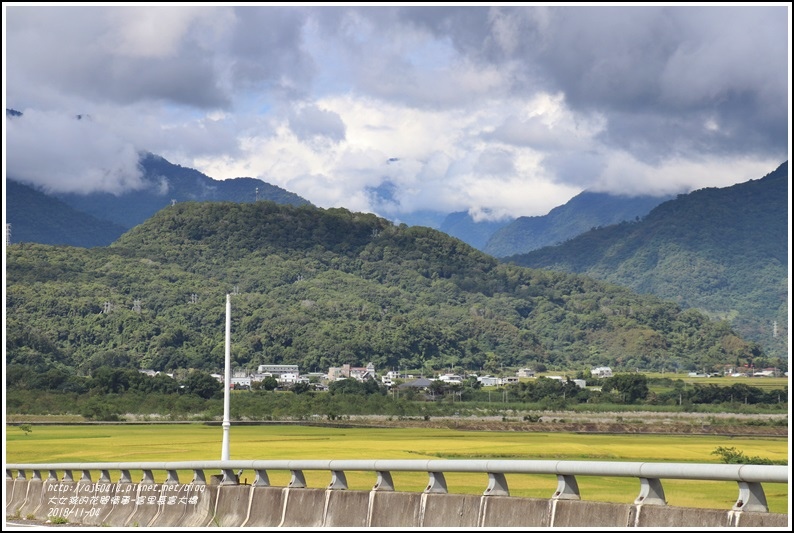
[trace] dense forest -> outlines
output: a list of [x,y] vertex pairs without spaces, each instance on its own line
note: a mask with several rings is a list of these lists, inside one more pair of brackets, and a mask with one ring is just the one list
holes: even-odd
[[582,276],[504,264],[452,237],[430,228],[399,226],[370,214],[262,201],[243,204],[230,202],[180,203],[168,206],[109,246],[90,249],[22,243],[7,246],[7,364],[36,375],[53,370],[88,376],[99,367],[218,371],[223,368],[226,294],[232,294],[232,366],[253,369],[260,364],[298,364],[302,374],[344,364],[362,366],[372,361],[379,371],[400,368],[428,372],[451,368],[491,371],[542,364],[553,370],[608,365],[617,370],[671,369],[709,371],[752,361],[758,367],[770,364],[786,369],[787,360],[770,361],[757,344],[745,341],[724,322],[711,320],[698,311],[682,309],[678,304]]

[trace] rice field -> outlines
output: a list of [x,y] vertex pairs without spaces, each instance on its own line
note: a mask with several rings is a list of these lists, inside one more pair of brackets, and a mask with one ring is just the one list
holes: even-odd
[[[232,425],[230,432],[230,459],[235,460],[318,459],[529,459],[719,463],[718,458],[711,453],[718,447],[734,447],[746,455],[786,461],[789,456],[788,438],[756,438],[689,435],[595,435],[564,433],[511,432],[413,428],[337,428],[283,425],[239,426]],[[115,425],[34,425],[28,434],[15,426],[6,426],[6,463],[178,461],[221,459],[222,427],[199,424]],[[730,509],[738,496],[737,483],[662,479],[668,503],[673,506]],[[577,478],[583,500],[632,503],[639,492],[639,480],[632,478],[601,478],[582,476]],[[557,489],[556,475],[507,474],[507,479],[512,496],[547,498]],[[445,475],[449,492],[481,494],[488,485],[487,475],[480,473],[449,473]],[[764,484],[770,512],[788,513],[789,492],[787,484]],[[421,492],[429,481],[425,473],[393,472],[396,490]],[[346,472],[349,489],[370,490],[376,481],[375,472]],[[309,487],[324,487],[330,482],[330,472],[308,470],[305,475]],[[271,486],[286,486],[291,478],[288,471],[268,471]],[[251,483],[256,473],[242,472],[241,481]],[[179,472],[180,480],[187,483],[192,477],[192,472]],[[155,472],[158,481],[164,481],[165,472]]]

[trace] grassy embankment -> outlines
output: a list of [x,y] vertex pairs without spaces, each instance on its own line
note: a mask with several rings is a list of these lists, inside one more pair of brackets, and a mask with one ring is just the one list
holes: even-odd
[[[747,455],[786,461],[789,448],[787,438],[732,438],[712,436],[600,435],[557,433],[489,432],[407,428],[378,429],[370,428],[330,428],[295,426],[233,426],[230,435],[231,459],[246,460],[288,459],[372,459],[489,458],[718,463],[720,459],[711,453],[719,446],[736,448]],[[222,429],[217,426],[186,424],[182,425],[141,425],[33,426],[29,434],[14,425],[6,428],[6,463],[175,461],[220,459]],[[669,505],[688,507],[730,509],[738,496],[738,485],[733,482],[662,480]],[[599,478],[582,476],[577,478],[583,500],[632,503],[639,492],[639,481],[632,478]],[[507,478],[512,496],[547,498],[556,490],[556,476],[511,474]],[[488,482],[486,474],[450,474],[445,474],[450,493],[482,494]],[[763,486],[772,512],[785,514],[788,510],[788,486],[768,483]],[[422,492],[427,482],[427,474],[397,472],[393,474],[397,490]],[[374,472],[346,472],[349,485],[352,490],[369,490],[375,482]],[[306,471],[309,487],[325,487],[330,480],[330,472]],[[273,486],[286,486],[290,478],[289,471],[270,471],[268,475]],[[246,471],[240,479],[252,483],[255,473]],[[193,472],[179,472],[182,482],[189,482]],[[140,479],[142,472],[133,472],[134,479]],[[165,472],[155,472],[159,476],[164,480]]]

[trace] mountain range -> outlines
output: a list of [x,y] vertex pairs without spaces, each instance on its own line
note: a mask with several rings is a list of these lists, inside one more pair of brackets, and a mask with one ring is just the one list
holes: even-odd
[[[7,223],[11,224],[11,240],[17,242],[34,242],[88,247],[108,245],[125,231],[143,222],[162,208],[175,202],[192,201],[223,201],[246,202],[269,200],[289,205],[301,205],[311,203],[298,195],[258,179],[246,177],[218,180],[193,169],[174,164],[155,154],[142,152],[139,159],[143,187],[116,194],[104,193],[54,193],[26,184],[11,174],[7,177],[4,197],[7,207]],[[476,221],[466,212],[445,213],[427,210],[400,215],[391,222],[438,229],[496,257],[514,255],[559,242],[595,227],[607,225],[641,216],[666,198],[641,197],[629,198],[585,191],[567,203],[542,216]],[[6,108],[7,119],[24,120],[24,113]],[[390,187],[381,187],[378,196],[389,194]]]
[[788,357],[789,197],[788,161],[762,178],[723,188],[707,188],[680,195],[655,207],[642,219],[591,230],[557,245],[503,258],[507,262],[518,265],[580,274],[630,288],[640,293],[653,294],[688,308],[700,309],[712,317],[726,320],[745,338],[759,343],[767,353]]
[[19,375],[40,375],[51,370],[86,373],[103,366],[166,370],[196,368],[215,372],[223,366],[225,299],[231,295],[232,365],[249,369],[261,364],[298,364],[303,373],[342,365],[413,369],[423,372],[453,368],[495,372],[504,367],[530,367],[542,364],[552,369],[583,369],[606,365],[617,369],[715,369],[754,357],[753,345],[740,338],[727,324],[671,302],[583,276],[506,264],[440,231],[425,227],[397,225],[369,213],[262,202],[179,202],[162,209],[106,247],[85,248],[25,243],[10,244],[6,252],[7,313],[6,362]]
[[193,201],[219,201],[252,202],[259,200],[270,200],[289,205],[308,205],[310,201],[290,192],[255,178],[236,178],[225,180],[214,180],[196,170],[173,164],[155,154],[145,153],[138,159],[144,186],[140,189],[119,194],[96,192],[86,194],[70,193],[48,193],[9,177],[6,181],[6,220],[11,226],[11,236],[13,242],[33,242],[90,247],[108,245],[128,230],[146,220],[164,207],[176,202]]
[[[190,201],[221,201],[250,202],[258,200],[270,200],[288,205],[302,205],[312,203],[295,194],[261,180],[252,178],[213,179],[196,170],[174,164],[154,154],[143,153],[139,162],[145,186],[141,189],[118,194],[102,193],[49,193],[10,177],[6,181],[7,222],[11,224],[12,240],[16,242],[34,242],[88,247],[108,245],[128,230],[144,221],[162,208],[175,202]],[[495,221],[485,220],[476,221],[466,212],[443,213],[422,211],[403,216],[392,222],[438,229],[496,257],[513,255],[560,242],[590,229],[642,216],[668,197],[626,197],[585,191],[545,215]]]
[[[727,188],[708,188],[674,197],[622,197],[585,191],[543,216],[523,217],[493,222],[477,221],[465,212],[447,214],[424,212],[407,218],[399,225],[437,229],[507,264],[579,274],[630,288],[640,294],[651,294],[676,303],[684,309],[692,308],[731,325],[741,337],[756,344],[755,352],[783,358],[788,358],[788,162],[767,176]],[[180,203],[232,202],[237,203],[274,202],[280,205],[313,208],[313,204],[293,193],[254,178],[215,180],[196,170],[175,165],[154,154],[144,153],[139,160],[145,188],[116,196],[111,194],[49,194],[8,177],[5,183],[5,199],[10,242],[76,246],[86,248],[107,247],[138,226]]]

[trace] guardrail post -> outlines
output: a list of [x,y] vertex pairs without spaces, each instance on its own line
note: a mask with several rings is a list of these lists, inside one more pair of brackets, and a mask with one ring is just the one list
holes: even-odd
[[372,491],[394,491],[394,485],[392,477],[390,471],[376,471],[377,479]]
[[26,475],[24,470],[20,469],[17,473],[17,479],[25,480],[26,479]]
[[13,474],[11,469],[6,469],[6,478],[9,479],[13,479]]
[[255,486],[270,486],[269,478],[266,470],[262,469],[255,469],[256,477],[253,484]]
[[288,485],[288,488],[306,488],[306,483],[303,471],[299,470],[291,470],[291,479]]
[[56,481],[58,480],[57,471],[53,469],[50,469],[49,472],[47,481]]
[[636,505],[667,505],[663,488],[660,480],[655,478],[640,478],[641,488],[640,493],[633,503]]
[[73,474],[71,470],[65,470],[64,473],[64,477],[63,475],[62,481],[68,482],[72,482],[74,481]]
[[179,480],[178,475],[176,470],[167,470],[167,478],[164,484],[170,485],[179,484]]
[[119,483],[132,483],[131,475],[130,470],[126,469],[122,469],[121,471],[121,475],[119,481]]
[[509,490],[505,475],[502,473],[496,473],[488,472],[489,482],[487,488],[482,495],[491,496],[509,496]]
[[557,489],[552,498],[556,500],[577,500],[581,499],[577,481],[576,480],[575,476],[558,474],[557,476],[558,480],[558,484]]
[[750,482],[738,481],[739,489],[739,496],[737,501],[733,507],[733,511],[756,512],[768,512],[768,506],[764,491],[761,483],[755,482]]
[[332,477],[331,481],[327,487],[327,489],[332,490],[347,490],[348,488],[346,477],[344,471],[338,470],[332,470]]
[[107,469],[102,469],[100,475],[99,482],[109,483],[111,482],[109,470]]
[[153,473],[151,469],[146,469],[144,470],[143,471],[143,477],[141,481],[141,485],[146,485],[155,484]]
[[232,469],[222,469],[223,475],[221,482],[221,485],[238,485],[238,476],[234,473]]
[[91,475],[90,470],[84,469],[82,471],[82,475],[80,481],[80,482],[84,482],[86,481],[90,483],[93,481],[91,477]]
[[448,492],[445,478],[442,472],[428,472],[429,477],[429,481],[424,493],[441,493],[445,494]]
[[194,476],[191,483],[198,485],[206,485],[206,480],[205,475],[203,469],[194,469]]
[[34,468],[32,478],[30,479],[40,481],[42,480],[41,470],[35,469]]

